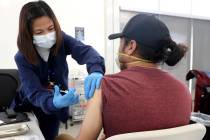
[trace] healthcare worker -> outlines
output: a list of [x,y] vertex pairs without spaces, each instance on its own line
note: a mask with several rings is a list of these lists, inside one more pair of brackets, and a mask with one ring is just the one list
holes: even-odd
[[[96,88],[99,88],[102,77],[105,72],[104,59],[90,46],[84,44],[61,31],[59,24],[51,8],[43,1],[33,1],[35,2],[30,2],[24,5],[20,13],[19,22],[19,31],[17,41],[19,51],[15,54],[15,61],[17,65],[20,77],[21,83],[20,91],[15,98],[12,105],[16,111],[33,111],[38,119],[40,128],[46,140],[53,140],[58,133],[59,125],[59,121],[65,122],[68,118],[68,106],[78,102],[78,96],[73,88],[68,89],[68,65],[66,59],[67,55],[71,55],[79,64],[86,64],[89,75],[85,80],[85,95],[87,99],[91,98]],[[61,92],[63,90],[67,90],[65,93]],[[72,20],[67,17],[66,16],[67,20]]]

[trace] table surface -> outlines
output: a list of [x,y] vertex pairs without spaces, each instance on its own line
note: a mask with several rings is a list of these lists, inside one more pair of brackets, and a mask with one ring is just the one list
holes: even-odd
[[18,123],[21,124],[27,124],[30,130],[26,134],[17,136],[10,137],[0,138],[0,140],[45,140],[38,125],[38,121],[36,117],[33,113],[28,113],[28,115],[30,119],[30,121],[28,122]]

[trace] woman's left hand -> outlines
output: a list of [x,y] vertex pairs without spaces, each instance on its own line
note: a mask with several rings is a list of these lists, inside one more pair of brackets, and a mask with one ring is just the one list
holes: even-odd
[[98,72],[94,72],[92,73],[86,77],[84,83],[84,87],[85,95],[86,99],[89,99],[93,97],[95,90],[95,89],[99,89],[100,88],[100,84],[103,77],[103,74],[102,74]]

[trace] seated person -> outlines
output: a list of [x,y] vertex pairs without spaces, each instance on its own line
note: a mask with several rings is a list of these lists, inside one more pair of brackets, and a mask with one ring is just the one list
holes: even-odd
[[[95,92],[94,97],[90,100],[88,109],[79,134],[76,139],[83,140],[96,140],[102,128],[104,129],[104,133],[107,138],[114,135],[126,133],[171,128],[189,124],[191,109],[191,96],[187,87],[173,76],[160,68],[160,64],[165,63],[170,66],[173,66],[179,62],[187,50],[187,47],[183,45],[177,44],[171,39],[169,31],[165,24],[158,19],[150,15],[140,14],[133,17],[126,25],[122,33],[110,35],[108,39],[120,38],[120,43],[118,59],[121,72],[105,76],[102,81],[101,88]],[[62,140],[73,139],[64,134],[56,138]]]

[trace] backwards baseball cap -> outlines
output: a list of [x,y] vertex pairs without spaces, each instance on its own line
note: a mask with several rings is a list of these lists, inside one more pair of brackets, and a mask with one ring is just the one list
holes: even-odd
[[129,20],[128,22],[121,33],[112,34],[108,37],[110,40],[123,37],[137,41],[140,45],[142,45],[146,47],[150,47],[152,49],[160,49],[162,46],[160,42],[162,40],[167,38],[171,38],[170,35],[169,31],[167,27],[163,22],[158,19],[153,15],[142,14],[138,14]]

